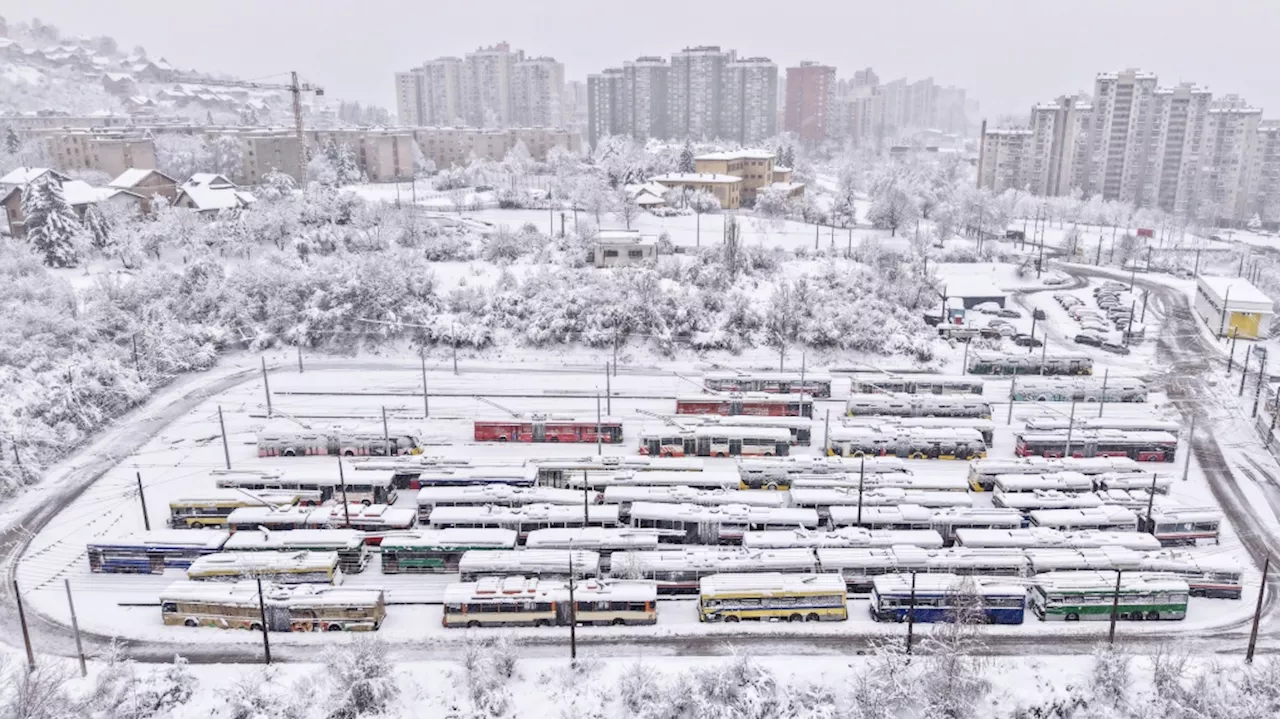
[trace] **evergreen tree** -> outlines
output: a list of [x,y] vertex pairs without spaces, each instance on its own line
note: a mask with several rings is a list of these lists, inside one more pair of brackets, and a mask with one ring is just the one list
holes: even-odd
[[1259,214],[1255,213],[1248,221],[1246,226],[1249,231],[1254,232],[1259,232],[1262,228],[1262,222]]
[[54,267],[72,267],[77,261],[75,246],[76,237],[83,229],[74,211],[65,199],[60,182],[51,172],[29,184],[23,195],[22,209],[26,220],[27,239],[43,254],[45,264]]
[[5,148],[8,154],[12,155],[16,155],[21,148],[22,142],[14,129],[11,125],[6,127],[5,138]]
[[364,178],[363,174],[357,165],[354,155],[347,143],[342,143],[337,149],[336,160],[334,164],[337,174],[337,185],[342,186],[362,182]]
[[794,170],[794,165],[795,159],[793,147],[788,145],[785,150],[783,157],[783,166]]
[[692,174],[696,171],[696,167],[694,159],[694,151],[691,139],[687,138],[679,158],[678,169],[680,173]]
[[97,207],[91,204],[86,208],[83,219],[83,227],[88,233],[93,247],[98,250],[102,250],[107,247],[110,241],[110,224]]

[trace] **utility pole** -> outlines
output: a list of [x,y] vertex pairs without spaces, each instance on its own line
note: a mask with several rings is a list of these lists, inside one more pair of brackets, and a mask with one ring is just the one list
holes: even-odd
[[602,437],[601,400],[599,393],[598,392],[596,397],[597,411],[597,424],[596,428],[597,446],[597,454],[598,456],[602,455]]
[[268,419],[272,417],[273,413],[267,368],[265,362],[265,357],[261,357],[261,368],[264,384],[264,391],[267,407],[267,411]]
[[1102,418],[1106,400],[1106,393],[1109,376],[1109,368],[1104,370],[1104,380],[1102,384],[1101,393],[1099,399],[1099,411],[1097,417]]
[[85,655],[83,649],[81,636],[78,624],[78,620],[72,595],[68,579],[64,579],[64,585],[66,592],[69,606],[71,622],[75,638],[81,676],[83,677],[87,676],[87,671]]
[[144,527],[146,531],[150,531],[150,527],[142,482],[140,474],[140,470],[134,474],[136,474],[137,483],[141,508],[144,521]]
[[1269,555],[1264,559],[1264,565],[1260,582],[1259,591],[1254,614],[1246,656],[1246,663],[1252,663],[1255,651],[1258,630],[1264,597],[1266,593],[1266,585],[1270,558]]
[[427,377],[425,365],[425,354],[420,355],[422,384],[423,388],[424,414],[424,418],[429,419],[429,406]]
[[570,622],[571,656],[571,661],[576,662],[576,635],[577,613],[576,603],[574,595],[575,585],[574,577],[573,550],[572,540],[569,544],[569,588]]
[[1012,377],[1006,425],[1011,425],[1012,416],[1014,405],[1014,399],[1016,391],[1016,376]]
[[[1248,372],[1248,366],[1251,353],[1247,351],[1242,371],[1242,376],[1240,386],[1238,390],[1238,397],[1242,397]],[[1234,354],[1234,343],[1233,341],[1228,365],[1228,377],[1230,374],[1231,366]]]
[[256,577],[259,605],[261,626],[263,637],[265,663],[269,666],[272,662],[270,649],[268,627],[265,612],[265,605],[263,595],[261,575]]
[[299,373],[302,374],[304,370],[301,348],[300,344],[297,348],[297,356]]
[[612,396],[611,388],[610,367],[607,361],[605,365],[606,385],[606,414],[612,417],[611,404],[611,394]]
[[1149,496],[1146,511],[1146,522],[1149,526],[1150,531],[1154,536],[1155,528],[1154,521],[1152,515],[1154,504],[1154,500],[1157,488],[1158,474],[1153,473],[1151,485],[1149,489]]
[[26,651],[28,668],[29,673],[35,670],[36,666],[35,660],[28,627],[25,617],[24,609],[18,583],[15,578],[12,582],[13,591],[17,608]]
[[1071,443],[1074,426],[1074,419],[1076,404],[1076,400],[1072,400],[1069,418],[1069,424],[1067,430],[1066,444],[1063,455],[1064,458],[1072,456],[1071,451]]
[[225,468],[230,471],[231,467],[229,453],[229,447],[221,405],[218,405],[218,415],[224,455]]
[[346,528],[350,529],[349,505],[343,465],[341,455],[338,455],[338,463],[340,482],[340,487],[342,496],[344,515],[344,519]]
[[[1035,334],[1035,330],[1037,322],[1036,310],[1033,307],[1032,314],[1033,320],[1030,331],[1030,335],[1034,340]],[[1034,342],[1028,344],[1028,354],[1032,353],[1034,349]]]
[[963,355],[961,371],[962,375],[967,375],[967,359],[971,342],[972,340],[970,339],[965,341],[964,345],[964,351]]
[[830,453],[831,446],[829,436],[829,431],[830,409],[827,409],[825,414],[824,425],[824,451],[823,456],[830,456],[831,452]]
[[384,433],[384,449],[386,456],[390,457],[395,455],[389,438],[389,434],[386,410],[385,406],[381,406],[382,421]]
[[1255,390],[1255,396],[1251,416],[1256,418],[1258,411],[1261,392],[1265,377],[1267,360],[1267,355],[1264,350],[1261,360]]
[[135,373],[141,377],[139,356],[137,340],[137,336],[135,333],[132,337],[132,343],[133,357],[135,364]]
[[584,520],[583,527],[589,526],[589,507],[590,503],[589,498],[589,475],[587,470],[583,470],[583,498]]
[[858,500],[856,522],[856,526],[861,526],[864,487],[865,473],[865,455],[860,458],[859,481]]
[[1110,617],[1109,637],[1108,641],[1110,645],[1114,645],[1115,633],[1118,616],[1118,606],[1121,586],[1122,570],[1116,570],[1116,580]]
[[911,571],[911,581],[909,605],[907,619],[907,630],[906,653],[909,657],[912,652],[913,637],[915,613],[916,595],[916,571]]
[[1185,482],[1188,480],[1189,472],[1189,467],[1191,459],[1193,447],[1195,428],[1196,415],[1193,413],[1191,417],[1191,421],[1187,439],[1186,455],[1184,461],[1184,468],[1181,481]]

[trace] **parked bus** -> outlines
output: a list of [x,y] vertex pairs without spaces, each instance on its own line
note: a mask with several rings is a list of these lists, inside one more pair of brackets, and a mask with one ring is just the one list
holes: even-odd
[[1065,493],[1089,493],[1095,490],[1094,481],[1089,477],[1078,472],[1054,472],[1050,473],[1024,474],[1009,474],[995,475],[994,488],[997,493],[1018,493],[1050,490]]
[[485,577],[476,582],[450,584],[445,591],[442,616],[443,627],[455,627],[566,626],[570,624],[609,625],[651,625],[657,622],[657,591],[653,582],[592,579],[575,583],[571,604],[569,586],[562,582],[520,577]]
[[632,505],[637,502],[649,502],[663,504],[689,504],[712,507],[730,505],[743,505],[751,507],[771,507],[780,508],[786,505],[786,494],[774,492],[746,492],[737,490],[713,489],[698,489],[681,486],[610,486],[605,488],[602,498],[604,504],[610,504],[619,506],[621,521],[626,522],[630,519]]
[[804,394],[820,399],[830,398],[832,394],[832,377],[828,374],[819,372],[805,373],[771,372],[710,372],[703,375],[703,386],[710,392],[760,392],[778,394]]
[[479,442],[586,443],[596,443],[599,436],[599,442],[606,444],[617,444],[623,440],[621,421],[615,418],[604,418],[600,421],[592,420],[535,416],[529,419],[474,420],[474,441]]
[[294,552],[298,551],[337,552],[339,556],[340,566],[345,575],[364,571],[369,556],[363,533],[346,529],[299,529],[286,532],[254,531],[238,531],[230,536],[222,547],[222,551],[279,551]]
[[831,427],[828,444],[830,454],[849,457],[876,456],[891,456],[907,459],[958,459],[967,460],[985,457],[987,449],[980,432],[976,429],[926,428],[882,426],[878,428],[862,426]]
[[436,573],[457,572],[463,554],[475,551],[513,550],[517,545],[517,533],[510,529],[486,529],[458,529],[424,530],[387,537],[381,544],[381,568],[383,574]]
[[1057,458],[1053,459],[1037,456],[1029,456],[1012,459],[984,459],[971,462],[969,474],[969,487],[975,491],[989,491],[993,489],[996,477],[1000,475],[1025,474],[1043,474],[1067,471],[1080,473],[1091,477],[1106,474],[1138,472],[1141,467],[1136,461],[1128,457]]
[[990,419],[992,415],[991,404],[978,395],[919,395],[897,394],[851,394],[846,401],[846,415],[851,417],[866,416],[933,417],[956,417]]
[[793,487],[788,494],[792,506],[816,509],[821,519],[829,519],[832,506],[891,506],[910,504],[932,509],[947,507],[972,506],[972,500],[967,494],[954,492],[906,490],[899,488],[871,488],[858,493],[857,488],[837,487],[827,488]]
[[462,467],[453,466],[429,467],[414,469],[407,467],[392,471],[392,484],[398,489],[451,488],[461,488],[478,486],[487,487],[507,487],[524,488],[533,487],[537,482],[537,468],[530,465],[496,465],[492,466]]
[[1139,567],[1145,571],[1169,574],[1182,578],[1188,583],[1190,595],[1214,598],[1241,599],[1243,591],[1243,569],[1233,558],[1222,556],[1205,556],[1182,551],[1167,550],[1149,553],[1142,557]]
[[335,466],[332,477],[317,477],[312,474],[313,469],[307,468],[305,477],[301,471],[269,472],[212,470],[217,488],[306,494],[299,504],[312,506],[335,499],[364,504],[395,504],[397,495],[390,476],[363,476],[353,477],[344,483]]
[[593,551],[599,554],[601,571],[606,572],[610,569],[612,556],[615,552],[655,550],[659,547],[659,536],[657,531],[626,528],[617,529],[611,528],[589,527],[572,529],[543,529],[530,532],[525,545],[528,550],[549,549],[580,549]]
[[1057,509],[1033,510],[1028,513],[1031,525],[1067,531],[1094,530],[1117,532],[1136,532],[1138,528],[1137,515],[1132,511],[1123,507],[1104,505],[1098,507],[1083,509]]
[[856,373],[851,376],[853,394],[891,393],[949,395],[981,395],[984,391],[984,382],[981,378],[951,377],[939,375],[900,375],[884,373]]
[[957,417],[909,417],[887,416],[869,416],[867,417],[846,417],[842,419],[843,426],[890,426],[898,428],[939,429],[970,429],[978,431],[987,447],[993,446],[995,437],[995,423],[988,419]]
[[1090,375],[1093,371],[1093,361],[1087,354],[1072,352],[1036,353],[1025,354],[984,351],[970,351],[967,369],[967,374],[980,375]]
[[678,457],[689,455],[713,457],[746,456],[785,456],[790,453],[791,433],[785,429],[765,427],[706,426],[683,430],[670,427],[642,432],[640,439],[640,454],[649,456]]
[[709,394],[683,395],[676,397],[676,415],[709,415],[732,416],[743,415],[765,417],[813,417],[813,398],[798,395],[758,393],[734,393],[732,394]]
[[1210,539],[1217,543],[1223,515],[1218,509],[1209,507],[1162,506],[1158,504],[1152,504],[1150,515],[1143,506],[1138,515],[1140,531],[1150,533],[1164,546],[1195,545],[1198,540]]
[[195,581],[237,581],[259,578],[278,584],[341,584],[342,576],[337,552],[293,552],[224,552],[202,556],[193,561],[186,571],[188,579]]
[[675,472],[698,473],[704,470],[703,460],[695,458],[671,458],[640,456],[594,456],[581,458],[550,458],[529,460],[529,464],[535,466],[537,471],[537,482],[539,486],[566,487],[572,479],[579,479],[585,474],[629,472],[635,473],[662,472],[671,473]]
[[366,532],[366,542],[377,546],[388,533],[403,532],[415,527],[418,520],[417,510],[406,507],[390,507],[386,505],[366,505],[352,504],[344,506],[340,505],[316,510],[313,514],[322,527],[354,529]]
[[[1036,575],[1031,586],[1031,608],[1041,620],[1050,621],[1058,620],[1073,621],[1090,620],[1107,621],[1115,613],[1120,620],[1179,620],[1185,618],[1190,591],[1188,583],[1182,578],[1169,574],[1149,572],[1100,572],[1074,571],[1070,572],[1052,572]],[[1119,589],[1117,593],[1117,574],[1119,578]]]
[[1048,572],[1080,571],[1132,571],[1140,568],[1144,553],[1126,547],[1112,546],[1101,547],[1040,549],[1034,548],[1021,550],[1028,559],[1033,574],[1040,574]]
[[1176,435],[1165,432],[1125,432],[1114,430],[1082,430],[1071,433],[1065,432],[1040,433],[1022,432],[1015,435],[1015,452],[1019,457],[1038,456],[1053,458],[1061,457],[1066,453],[1073,457],[1086,458],[1102,456],[1125,457],[1144,462],[1174,462],[1179,441]]
[[702,577],[720,573],[778,572],[787,573],[815,573],[817,565],[813,549],[752,550],[741,547],[688,546],[670,550],[623,552],[614,553],[609,573],[615,577],[650,580],[656,582],[660,594],[684,594],[697,592]]
[[310,429],[290,425],[266,428],[257,435],[258,457],[286,457],[328,455],[347,456],[383,456],[414,455],[422,453],[422,446],[418,436],[413,433],[400,430],[385,434],[379,429],[368,430],[340,428]]
[[928,574],[888,574],[874,577],[870,605],[873,620],[885,622],[904,622],[909,620],[926,623],[955,621],[972,614],[989,624],[1021,624],[1024,619],[1027,595],[1025,586],[1007,580],[979,577],[970,577],[944,573]]
[[577,579],[600,576],[600,558],[597,552],[584,550],[553,549],[535,550],[523,549],[519,550],[490,550],[465,552],[459,563],[460,582],[471,582],[487,576],[504,577],[510,576],[567,580],[571,575]]
[[1100,507],[1105,503],[1093,493],[1078,493],[1064,492],[1051,490],[1035,490],[1023,492],[996,492],[993,496],[994,507],[1013,509],[1026,516],[1031,510],[1054,509],[1090,509]]
[[699,622],[737,622],[741,620],[784,620],[792,622],[845,621],[848,617],[844,582],[838,574],[808,574],[749,573],[745,574],[718,574],[702,577],[699,583]]
[[850,592],[863,593],[871,591],[875,577],[887,574],[932,573],[946,573],[962,575],[1001,576],[1024,577],[1028,570],[1028,559],[1017,550],[959,548],[936,550],[905,546],[885,548],[820,548],[816,550],[820,569],[825,572],[839,572]]
[[629,470],[612,473],[590,473],[585,476],[568,476],[568,486],[579,493],[584,485],[591,490],[601,493],[611,486],[630,487],[687,487],[706,490],[738,488],[740,481],[738,475],[727,470],[698,472],[664,471],[636,472]]
[[507,484],[469,486],[430,486],[420,489],[416,498],[418,520],[424,524],[428,521],[434,508],[440,506],[482,506],[489,505],[513,507],[537,504],[570,505],[580,506],[583,502],[583,493],[575,490],[546,487],[514,487]]
[[861,484],[864,491],[872,489],[900,489],[908,491],[946,492],[964,495],[968,494],[968,484],[965,478],[953,476],[895,473],[867,474],[863,477],[856,473],[849,475],[797,475],[792,481],[792,488],[846,488],[856,491]]
[[289,506],[298,504],[300,497],[297,493],[252,493],[238,490],[222,489],[212,489],[174,499],[169,502],[170,513],[169,526],[174,529],[190,529],[221,528],[226,525],[227,516],[237,508],[253,506]]
[[932,527],[942,535],[945,544],[949,546],[955,541],[957,531],[963,529],[1016,529],[1022,527],[1025,521],[1022,513],[1017,510],[1001,508],[958,507],[934,511],[931,522]]
[[[1127,432],[1164,432],[1175,435],[1179,433],[1181,428],[1180,423],[1171,420],[1147,419],[1126,419],[1105,417],[1107,418],[1092,418],[1076,419],[1074,425],[1077,430],[1111,430]],[[1025,419],[1025,428],[1031,432],[1063,432],[1073,424],[1059,417],[1029,417]]]
[[662,530],[659,541],[666,543],[705,544],[740,544],[744,532],[803,527],[814,530],[820,525],[816,510],[803,508],[757,507],[743,505],[703,506],[688,504],[663,504],[648,502],[635,502],[630,508],[630,526],[637,528]]
[[1149,390],[1146,384],[1140,379],[1109,376],[1102,378],[1094,376],[1075,377],[1036,377],[1020,378],[1013,382],[1010,395],[1015,402],[1080,402],[1139,403],[1148,401]]
[[785,416],[757,416],[745,415],[725,416],[708,414],[693,416],[683,415],[679,420],[681,425],[756,427],[763,427],[785,429],[791,434],[791,445],[810,446],[812,439],[813,420],[807,417]]
[[549,528],[573,528],[592,526],[616,528],[620,526],[617,506],[591,505],[585,509],[579,506],[540,504],[515,507],[486,506],[482,507],[457,506],[453,507],[436,507],[429,519],[429,526],[434,529],[461,528],[502,528],[516,531],[522,543],[531,531]]
[[131,534],[112,539],[99,539],[87,544],[87,556],[91,572],[162,574],[166,568],[186,568],[199,557],[219,552],[228,540],[228,533],[223,531],[193,532],[178,530],[157,530],[148,532]]
[[932,510],[916,505],[903,504],[899,505],[872,507],[840,506],[830,506],[828,512],[832,528],[855,527],[864,527],[870,529],[909,530],[918,530],[933,529],[932,520],[934,514]]
[[760,479],[782,480],[795,475],[839,475],[864,473],[868,474],[889,473],[911,473],[903,460],[891,457],[850,459],[833,457],[791,456],[793,457],[754,458],[744,457],[738,461],[738,473],[744,482],[755,482]]
[[1135,472],[1111,472],[1099,474],[1093,477],[1097,489],[1104,490],[1138,490],[1149,491],[1153,489],[1156,494],[1167,494],[1173,485],[1173,477],[1171,473],[1160,475],[1154,473],[1133,471]]
[[173,584],[159,595],[163,624],[191,627],[211,627],[262,631],[264,614],[266,630],[284,632],[325,631],[374,631],[380,627],[386,616],[383,590],[320,586],[308,584],[288,586],[263,584],[261,592],[256,581],[229,583],[187,581]]
[[225,526],[232,532],[244,530],[256,530],[261,529],[275,531],[302,529],[320,529],[328,527],[328,508],[320,509],[313,507],[294,506],[274,507],[251,506],[235,509],[228,515]]
[[1160,548],[1159,542],[1152,535],[1131,531],[1110,531],[1088,530],[1062,531],[1050,528],[1033,526],[1021,529],[960,529],[956,531],[956,543],[961,546],[978,547],[1031,549],[1120,547],[1137,551],[1152,551]]
[[856,526],[849,526],[827,531],[789,530],[751,531],[744,533],[742,543],[745,548],[755,549],[820,548],[824,547],[839,548],[882,548],[904,545],[926,548],[941,548],[943,544],[941,536],[935,530],[894,530],[872,529]]
[[1144,510],[1152,500],[1150,491],[1143,489],[1102,489],[1092,493],[1104,504],[1122,506],[1132,510],[1136,513]]

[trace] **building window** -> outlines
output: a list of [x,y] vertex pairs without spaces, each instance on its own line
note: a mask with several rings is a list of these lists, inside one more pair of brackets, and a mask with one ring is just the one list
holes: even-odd
[[644,255],[643,250],[628,250],[628,257],[631,259],[642,259]]
[[606,249],[604,252],[604,258],[618,258],[618,250],[613,250]]

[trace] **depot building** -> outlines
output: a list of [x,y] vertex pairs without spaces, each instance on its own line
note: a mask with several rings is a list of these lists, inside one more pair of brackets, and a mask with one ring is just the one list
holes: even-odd
[[1210,330],[1219,336],[1235,336],[1246,339],[1261,339],[1267,337],[1274,312],[1272,300],[1248,281],[1241,278],[1206,276],[1201,275],[1198,280],[1195,308],[1196,313],[1205,321]]

